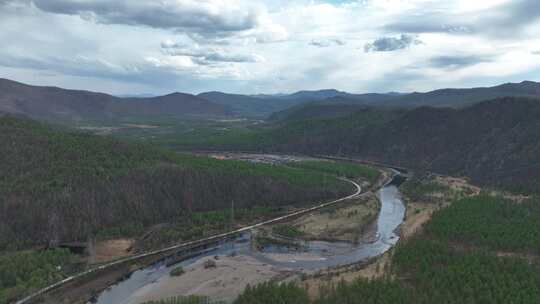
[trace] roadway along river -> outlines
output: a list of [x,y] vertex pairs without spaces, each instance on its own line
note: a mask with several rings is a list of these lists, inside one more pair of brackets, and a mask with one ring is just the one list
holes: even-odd
[[[135,272],[127,279],[113,286],[102,293],[94,302],[98,304],[133,304],[138,303],[137,297],[142,291],[160,287],[160,282],[167,278],[171,269],[180,265],[185,267],[206,256],[225,255],[233,253],[251,256],[262,262],[279,267],[298,269],[319,269],[358,262],[381,255],[395,245],[399,239],[396,230],[403,221],[405,216],[405,207],[398,188],[405,178],[399,174],[377,192],[381,202],[381,210],[377,219],[375,239],[357,244],[342,242],[325,242],[317,241],[307,242],[306,251],[302,252],[292,251],[288,253],[288,248],[272,247],[262,252],[252,249],[250,242],[251,236],[249,230],[234,239],[223,241],[193,257],[169,267],[166,260]],[[268,253],[284,253],[287,258],[276,260],[272,259]],[[310,258],[302,258],[307,255]]]

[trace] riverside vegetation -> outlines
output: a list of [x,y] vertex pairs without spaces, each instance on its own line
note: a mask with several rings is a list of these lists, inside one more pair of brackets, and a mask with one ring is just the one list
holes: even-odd
[[346,304],[377,303],[538,303],[540,299],[540,266],[538,262],[538,237],[540,214],[537,210],[538,201],[534,200],[520,204],[505,200],[499,197],[481,195],[461,199],[435,213],[423,232],[398,244],[393,251],[392,262],[384,277],[370,280],[362,279],[347,283],[330,284],[322,287],[318,298],[314,300],[307,299],[307,292],[299,285],[288,285],[284,287],[274,284],[265,284],[247,290],[239,299],[248,297],[254,300],[248,303],[276,303],[272,301],[288,294],[298,294],[295,301],[284,301],[279,303],[314,303],[319,304],[342,303]]

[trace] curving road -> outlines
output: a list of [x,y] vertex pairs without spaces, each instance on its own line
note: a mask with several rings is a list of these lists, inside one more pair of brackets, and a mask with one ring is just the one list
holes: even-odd
[[252,225],[235,230],[198,240],[182,243],[158,250],[148,252],[129,257],[105,264],[66,278],[58,282],[48,286],[16,302],[16,304],[25,304],[38,297],[62,286],[93,273],[111,268],[112,267],[120,264],[137,260],[177,250],[182,248],[205,243],[210,241],[214,241],[229,237],[233,235],[266,225],[278,222],[314,211],[325,207],[330,206],[361,195],[363,190],[359,184],[351,180],[343,178],[342,180],[346,181],[354,185],[356,189],[355,193],[348,196],[298,211],[276,218],[268,220]]

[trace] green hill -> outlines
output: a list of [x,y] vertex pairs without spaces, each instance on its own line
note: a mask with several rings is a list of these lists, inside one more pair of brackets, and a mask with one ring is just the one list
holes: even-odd
[[5,116],[0,118],[0,208],[0,249],[14,250],[39,245],[69,241],[83,241],[95,234],[115,228],[115,231],[129,231],[131,226],[142,228],[188,216],[194,212],[225,209],[234,201],[237,208],[250,208],[254,206],[277,206],[306,203],[338,196],[352,192],[352,186],[329,175],[305,169],[266,165],[235,161],[224,161],[161,150],[142,145],[125,143],[114,139],[56,129],[27,119]]

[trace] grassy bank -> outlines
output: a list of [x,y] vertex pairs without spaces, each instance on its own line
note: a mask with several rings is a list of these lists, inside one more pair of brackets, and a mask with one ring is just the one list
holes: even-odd
[[340,161],[301,161],[291,163],[290,166],[297,168],[312,170],[331,174],[352,179],[358,178],[362,178],[368,181],[373,184],[377,180],[380,175],[380,173],[377,169],[364,165],[356,163]]

